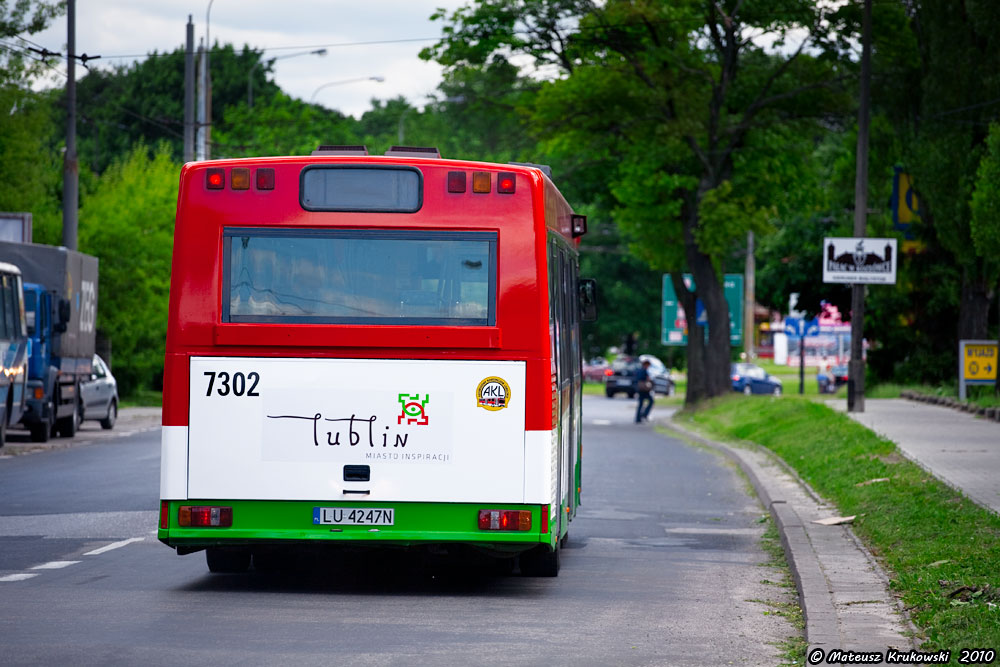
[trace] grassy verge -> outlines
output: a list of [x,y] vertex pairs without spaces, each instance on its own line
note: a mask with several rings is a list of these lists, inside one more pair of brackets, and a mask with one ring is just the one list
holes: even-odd
[[121,407],[160,407],[162,404],[162,392],[150,390],[140,390],[128,396],[121,396]]
[[1000,518],[965,499],[898,454],[895,445],[818,402],[787,397],[779,399],[721,398],[696,413],[685,413],[677,417],[715,437],[753,441],[776,452],[822,495],[835,503],[844,515],[857,514],[854,530],[890,573],[892,590],[900,596],[923,636],[925,650],[951,649],[955,660],[958,649],[965,647],[1000,648]]
[[[902,391],[907,390],[931,396],[958,397],[958,387],[957,383],[934,386],[928,385],[885,383],[872,384],[864,389],[867,398],[899,398]],[[769,360],[759,359],[754,362],[770,374],[782,379],[785,395],[798,395],[800,381],[798,367],[780,366]],[[807,367],[805,371],[804,396],[824,400],[830,398],[846,398],[848,389],[844,385],[834,394],[819,395],[815,367]],[[968,402],[984,407],[993,407],[1000,406],[1000,397],[993,387],[985,386],[968,388]]]

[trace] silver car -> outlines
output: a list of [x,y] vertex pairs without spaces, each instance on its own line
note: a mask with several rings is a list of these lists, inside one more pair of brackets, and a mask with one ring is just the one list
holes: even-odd
[[117,419],[119,399],[116,380],[105,362],[100,356],[95,354],[93,360],[93,369],[90,381],[80,385],[84,420],[98,420],[103,429],[112,429]]

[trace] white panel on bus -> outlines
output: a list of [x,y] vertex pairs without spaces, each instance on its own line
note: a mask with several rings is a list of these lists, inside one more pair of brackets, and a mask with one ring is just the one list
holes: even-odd
[[552,430],[536,431],[526,431],[525,438],[525,455],[524,476],[525,480],[524,503],[547,504],[552,503],[555,494],[554,487],[556,480],[553,471],[557,453],[553,445]]
[[[190,363],[189,498],[196,499],[335,500],[461,502],[524,502],[525,362],[425,360],[286,359],[231,357],[193,357]],[[345,466],[369,466],[370,481],[345,481]]]
[[188,427],[182,426],[163,426],[161,432],[160,496],[164,500],[182,500],[187,498],[188,442]]

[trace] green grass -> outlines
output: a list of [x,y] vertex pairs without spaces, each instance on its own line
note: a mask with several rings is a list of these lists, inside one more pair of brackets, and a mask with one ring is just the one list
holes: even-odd
[[[820,403],[787,396],[779,399],[732,397],[720,398],[696,412],[681,413],[678,418],[718,438],[753,441],[777,453],[823,496],[835,503],[842,514],[857,515],[853,529],[890,573],[892,590],[900,597],[923,636],[925,650],[951,649],[955,658],[960,647],[1000,647],[1000,518],[961,496],[900,455],[895,445]],[[866,480],[889,478],[888,482],[857,486]]]
[[162,406],[162,392],[151,390],[139,390],[127,396],[121,396],[121,407],[158,407]]
[[[767,373],[780,379],[783,384],[783,394],[788,395],[799,395],[800,378],[798,367],[780,366],[771,361],[758,359],[752,362],[764,369]],[[820,396],[816,378],[817,372],[816,368],[807,366],[804,371],[804,396]],[[822,395],[826,398],[836,397],[842,394],[846,396],[846,390],[842,388],[838,394],[830,394]]]

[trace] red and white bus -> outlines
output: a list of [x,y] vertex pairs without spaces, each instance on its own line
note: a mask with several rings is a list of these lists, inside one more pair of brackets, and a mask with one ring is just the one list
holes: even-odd
[[575,214],[541,167],[442,160],[435,149],[393,148],[383,156],[369,156],[364,147],[322,147],[312,155],[187,163],[182,170],[175,230],[164,382],[159,539],[183,554],[205,549],[210,571],[242,571],[278,547],[408,546],[480,551],[508,560],[518,556],[522,573],[554,576],[559,570],[559,546],[579,503],[581,450],[581,320],[593,310],[595,285],[578,277],[577,247],[587,220]]

